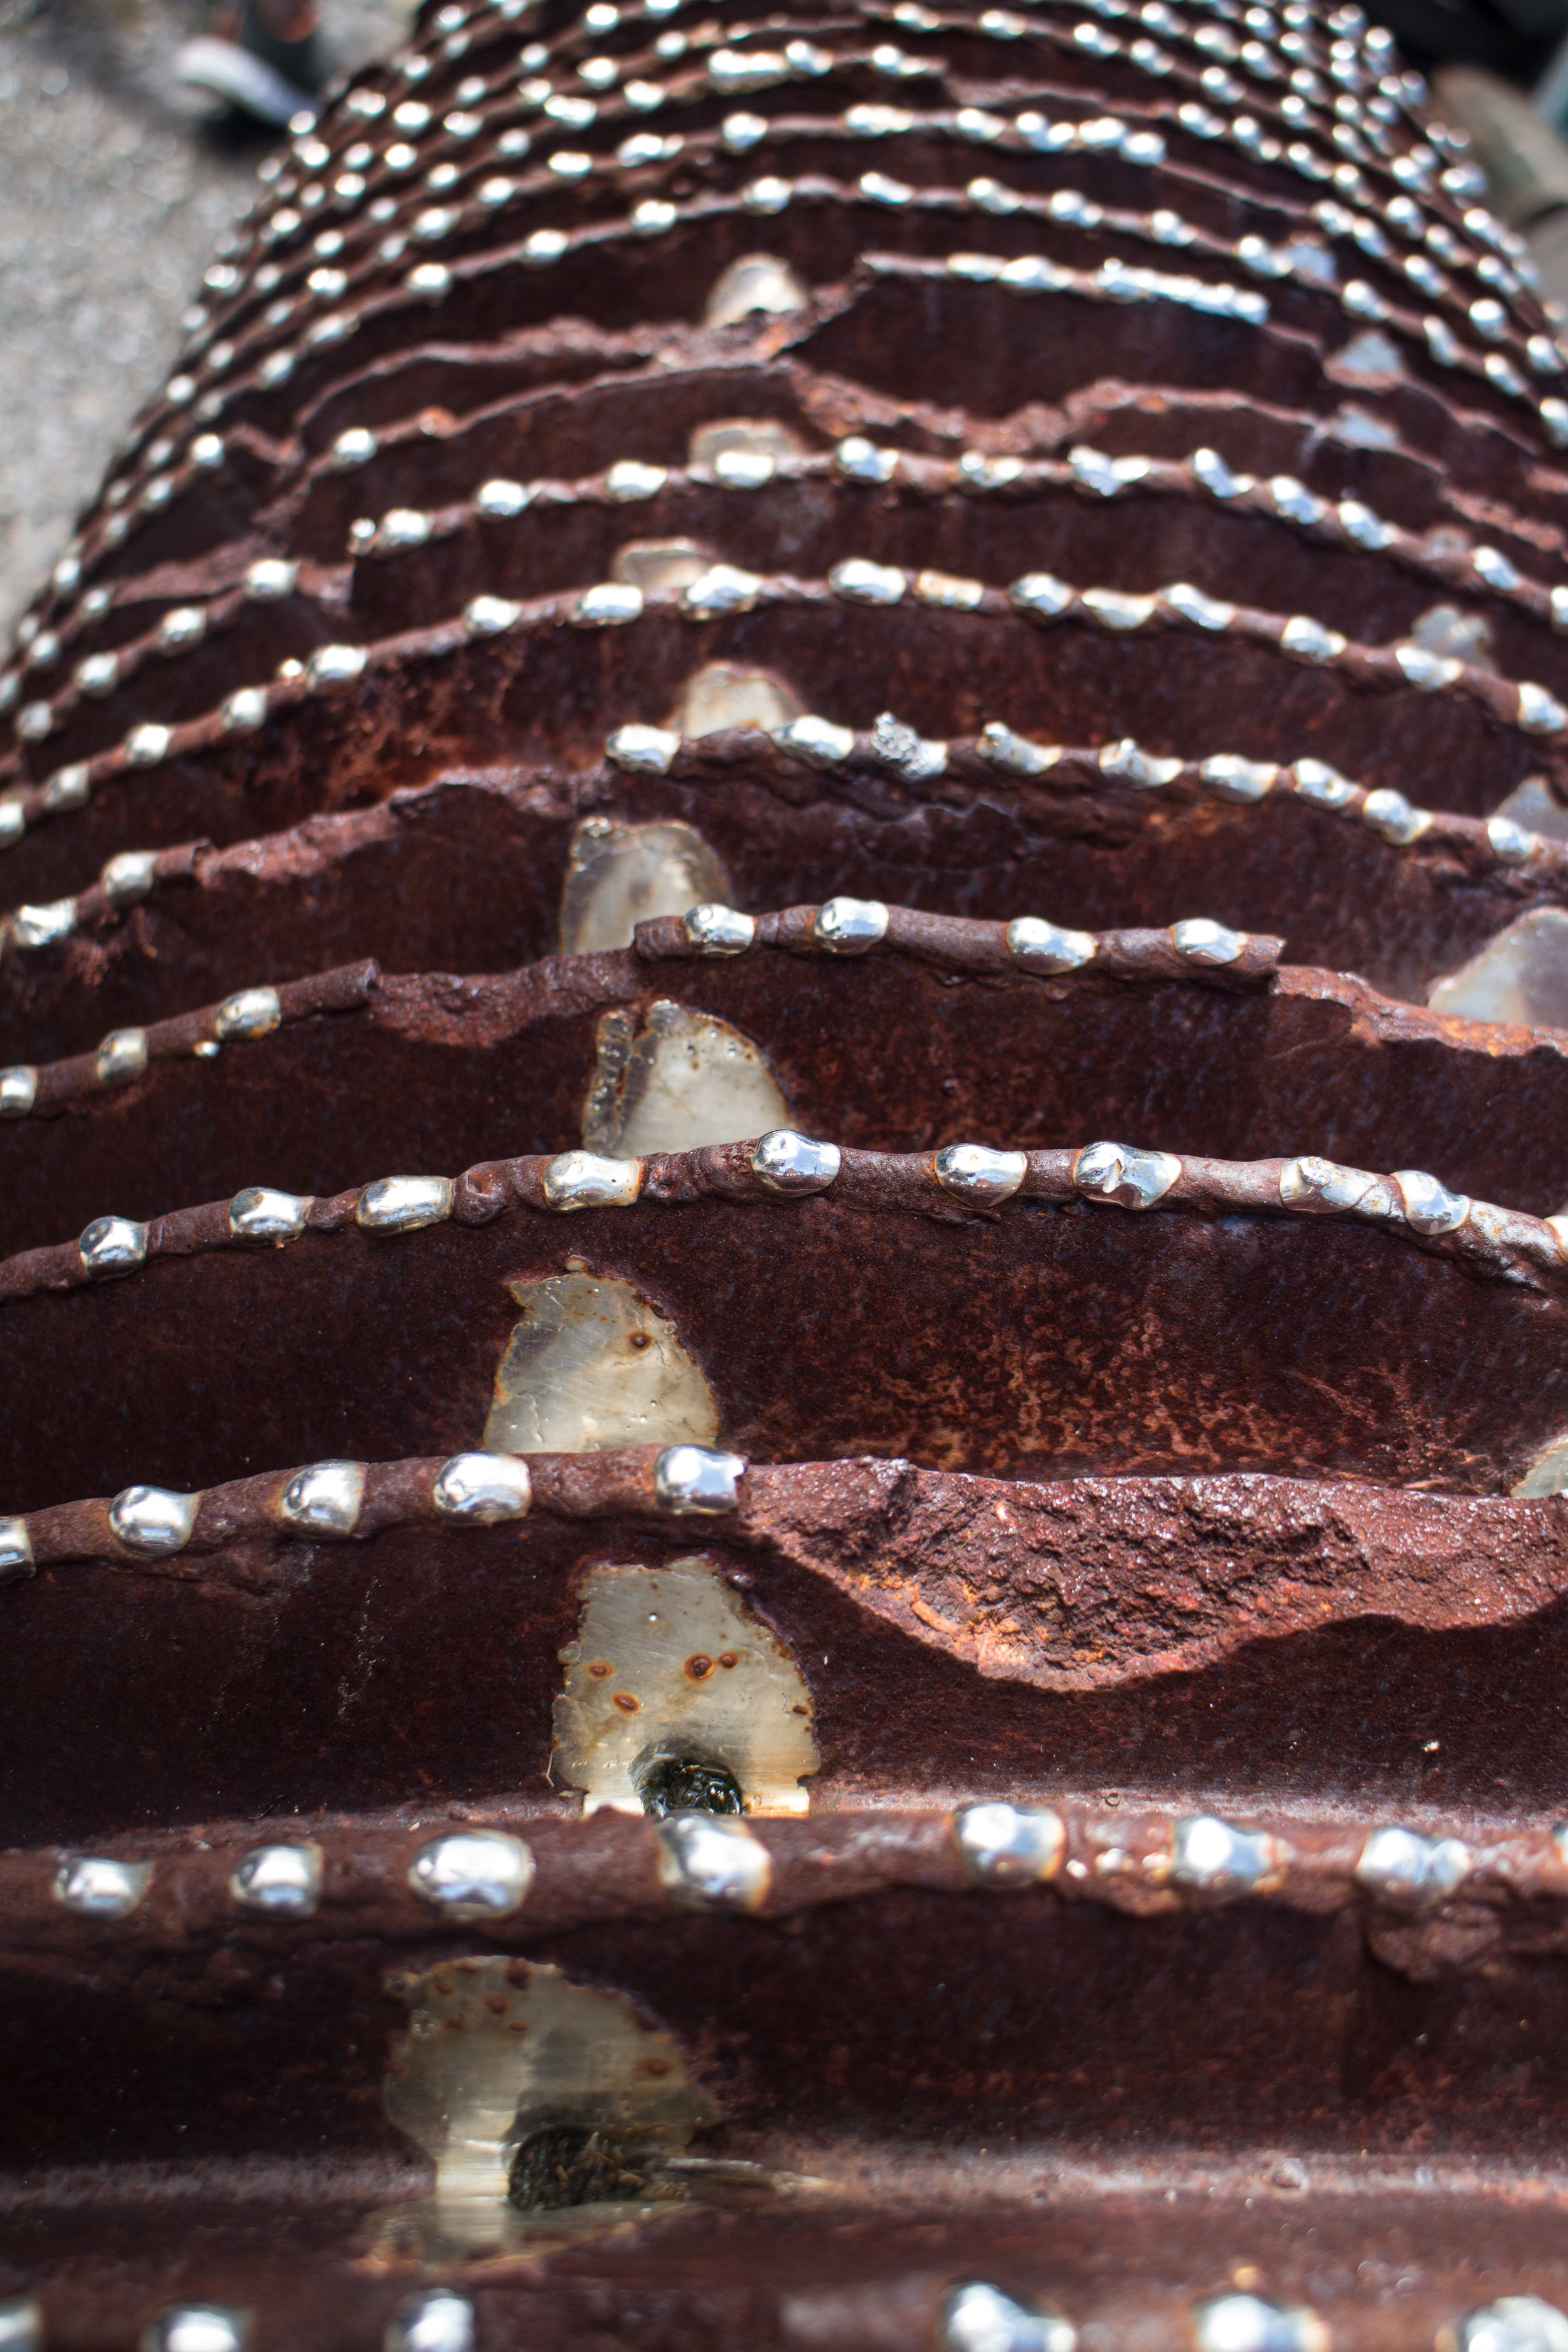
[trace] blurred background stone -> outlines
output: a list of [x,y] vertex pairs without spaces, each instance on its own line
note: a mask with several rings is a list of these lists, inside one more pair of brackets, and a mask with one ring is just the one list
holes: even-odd
[[[247,198],[269,138],[231,118],[210,121],[197,98],[173,79],[173,59],[181,43],[203,27],[205,10],[190,0],[0,0],[0,631],[7,630],[43,570],[54,560],[127,423],[168,371],[179,341],[179,320],[223,231]],[[334,67],[351,68],[395,45],[408,19],[397,0],[326,0],[325,33]]]

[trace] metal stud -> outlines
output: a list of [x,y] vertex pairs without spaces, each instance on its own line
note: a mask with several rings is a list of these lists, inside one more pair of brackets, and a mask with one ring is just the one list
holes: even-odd
[[500,635],[511,629],[521,616],[523,607],[520,603],[500,597],[483,595],[473,598],[465,607],[462,617],[465,628],[469,635],[481,637]]
[[265,722],[268,711],[268,693],[265,688],[240,688],[226,698],[220,709],[219,718],[221,730],[226,733],[241,733],[254,731]]
[[959,1143],[944,1147],[934,1155],[933,1169],[935,1179],[943,1191],[971,1206],[988,1207],[999,1204],[1017,1192],[1027,1172],[1027,1157],[1022,1152],[999,1151],[984,1146]]
[[45,2336],[42,2309],[31,2294],[0,2298],[0,2352],[44,2352]]
[[975,743],[975,750],[984,758],[1016,773],[1035,776],[1047,772],[1061,757],[1060,747],[1040,747],[999,722],[987,722]]
[[475,1452],[451,1456],[443,1465],[432,1486],[432,1503],[442,1517],[485,1525],[520,1519],[528,1514],[532,1496],[527,1463],[511,1454]]
[[660,1508],[675,1516],[714,1516],[732,1512],[739,1507],[738,1484],[747,1466],[743,1456],[691,1444],[667,1447],[657,1456],[654,1471],[654,1496]]
[[1092,587],[1083,591],[1080,601],[1086,611],[1104,626],[1117,632],[1131,632],[1144,626],[1155,614],[1158,600],[1152,595],[1137,595]]
[[840,764],[849,758],[855,748],[854,732],[808,713],[771,731],[771,740],[786,756],[822,771]]
[[343,689],[356,682],[365,667],[367,656],[363,648],[342,645],[330,645],[317,649],[306,666],[304,676],[307,690],[311,693],[326,693]]
[[474,2307],[467,2297],[448,2288],[436,2288],[414,2296],[399,2309],[385,2331],[384,2352],[475,2352],[477,2335]]
[[687,943],[699,954],[707,957],[730,957],[744,952],[755,943],[756,927],[753,918],[726,906],[706,902],[689,909],[682,919]]
[[765,1899],[771,1882],[771,1860],[767,1850],[742,1821],[720,1815],[684,1812],[659,1821],[656,1829],[660,1880],[673,1899],[687,1908],[750,1913]]
[[1188,583],[1179,583],[1160,591],[1160,600],[1191,624],[1209,631],[1223,631],[1234,622],[1237,609],[1234,604],[1211,598]]
[[1188,961],[1203,964],[1226,965],[1237,961],[1248,945],[1248,936],[1205,918],[1182,919],[1171,926],[1169,935],[1175,950]]
[[314,1196],[297,1196],[270,1187],[249,1187],[236,1194],[230,1202],[227,1219],[230,1234],[238,1241],[278,1244],[296,1239],[303,1233]]
[[1198,771],[1205,785],[1221,798],[1250,804],[1268,795],[1281,772],[1276,763],[1250,761],[1236,755],[1217,754],[1205,759]]
[[76,1916],[116,1920],[128,1916],[141,1903],[153,1875],[152,1863],[129,1863],[103,1857],[81,1856],[60,1864],[53,1883],[56,1899]]
[[522,484],[499,478],[485,481],[475,493],[471,502],[476,512],[487,520],[509,520],[522,512],[531,501],[533,492]]
[[231,1899],[243,1907],[282,1917],[305,1917],[315,1912],[321,1894],[322,1869],[321,1850],[312,1843],[279,1844],[253,1848],[240,1859],[228,1882]]
[[604,485],[606,495],[618,503],[645,500],[656,496],[668,480],[668,468],[626,458],[613,464],[605,475]]
[[639,1195],[642,1173],[642,1160],[608,1158],[577,1149],[558,1155],[547,1164],[541,1181],[547,1206],[561,1213],[600,1207],[634,1205]]
[[1162,757],[1145,752],[1133,739],[1128,738],[1101,747],[1097,761],[1101,772],[1142,789],[1158,789],[1175,781],[1185,763],[1178,757]]
[[77,906],[74,898],[64,898],[40,906],[24,905],[17,908],[12,919],[11,931],[14,943],[21,950],[29,951],[58,944],[70,936],[76,928]]
[[129,1028],[110,1032],[101,1041],[95,1054],[94,1071],[97,1083],[105,1087],[114,1087],[132,1082],[144,1075],[148,1063],[147,1031],[143,1028]]
[[645,607],[642,591],[634,585],[621,583],[604,583],[587,589],[577,599],[569,616],[572,625],[580,627],[604,627],[624,625],[639,619]]
[[278,991],[268,985],[238,991],[224,1001],[216,1011],[213,1026],[219,1041],[251,1040],[261,1037],[279,1026],[283,1016]]
[[835,594],[846,601],[877,606],[893,606],[902,600],[908,584],[906,573],[899,568],[853,557],[835,565],[828,573],[828,583]]
[[1415,1231],[1427,1236],[1456,1231],[1468,1217],[1471,1203],[1468,1196],[1457,1194],[1425,1171],[1407,1170],[1395,1171],[1391,1180],[1401,1196],[1406,1222]]
[[892,479],[898,469],[900,454],[896,449],[877,446],[862,436],[851,436],[840,442],[835,451],[836,463],[840,472],[848,479],[875,484],[884,484]]
[[1327,628],[1309,616],[1295,615],[1287,620],[1281,633],[1281,647],[1286,653],[1315,665],[1323,665],[1339,659],[1346,650],[1347,641],[1340,633]]
[[300,567],[298,562],[279,558],[263,558],[252,563],[245,573],[244,589],[248,599],[260,602],[276,602],[292,593],[297,583]]
[[1016,2300],[987,2282],[969,2282],[956,2287],[946,2299],[940,2329],[941,2352],[1076,2352],[1078,2330],[1064,2317],[1035,2309]]
[[1237,1895],[1250,1892],[1279,1872],[1285,1857],[1279,1841],[1268,1835],[1245,1832],[1214,1816],[1194,1816],[1175,1821],[1171,1832],[1170,1875],[1172,1883],[1184,1889],[1212,1894]]
[[1366,1203],[1378,1190],[1379,1179],[1366,1171],[1345,1167],[1315,1154],[1287,1160],[1279,1181],[1279,1198],[1286,1207],[1310,1213],[1330,1213],[1347,1211]]
[[1346,808],[1355,798],[1356,787],[1330,764],[1315,759],[1299,759],[1287,772],[1292,777],[1294,794],[1321,807],[1337,811]]
[[711,565],[689,583],[682,593],[679,609],[685,617],[697,619],[715,618],[752,610],[763,583],[758,576],[739,568],[723,563]]
[[1329,2352],[1330,2333],[1315,2312],[1306,2307],[1288,2306],[1245,2292],[1219,2295],[1200,2305],[1194,2315],[1194,2334],[1199,2352]]
[[1134,1210],[1145,1209],[1163,1196],[1182,1173],[1181,1160],[1163,1151],[1140,1150],[1103,1140],[1082,1149],[1074,1160],[1071,1180],[1075,1188],[1089,1198]]
[[170,2307],[148,2324],[140,2339],[140,2352],[245,2352],[250,2335],[249,2314],[237,2309],[212,2305],[195,2304]]
[[37,1071],[34,1066],[13,1066],[0,1070],[0,1118],[15,1118],[27,1116],[33,1108],[37,1095]]
[[85,1273],[93,1279],[106,1279],[128,1274],[142,1266],[147,1255],[148,1224],[110,1215],[93,1220],[84,1230],[78,1243],[79,1260]]
[[1009,921],[1006,935],[1008,952],[1014,961],[1026,971],[1054,974],[1079,969],[1093,959],[1100,944],[1094,935],[1060,927],[1043,919],[1022,917]]
[[889,924],[889,910],[884,903],[837,896],[823,904],[814,917],[811,934],[816,944],[837,957],[851,957],[863,954],[886,939]]
[[842,1154],[837,1145],[814,1140],[790,1129],[773,1129],[758,1140],[750,1157],[753,1175],[766,1189],[788,1196],[801,1196],[821,1192],[829,1188],[839,1173]]
[[110,1527],[117,1540],[128,1550],[151,1557],[165,1557],[183,1549],[192,1538],[201,1498],[200,1493],[182,1493],[138,1484],[120,1492],[111,1503],[109,1513]]
[[614,764],[632,773],[667,774],[681,745],[679,732],[637,723],[629,723],[615,730],[606,740],[605,754]]
[[1004,1886],[1023,1886],[1048,1881],[1058,1874],[1065,1850],[1066,1830],[1061,1815],[1050,1807],[1017,1807],[1005,1803],[986,1803],[966,1808],[954,1816],[954,1834],[962,1855],[973,1878],[984,1884]]
[[1451,2332],[1454,2352],[1568,2352],[1568,2315],[1538,2296],[1507,2295],[1468,2315]]
[[948,747],[944,741],[921,738],[915,729],[896,719],[889,711],[879,714],[871,734],[870,749],[874,757],[912,782],[925,782],[946,772],[948,764]]
[[1498,863],[1505,865],[1521,865],[1528,861],[1538,846],[1538,836],[1505,816],[1495,815],[1488,820],[1486,828],[1489,844]]
[[426,1177],[388,1177],[365,1185],[355,1206],[355,1223],[368,1232],[400,1232],[415,1230],[447,1220],[451,1213],[454,1188],[452,1179]]
[[108,903],[115,908],[135,903],[149,895],[154,884],[157,852],[122,852],[110,858],[100,873],[100,887]]
[[353,1535],[362,1507],[367,1466],[359,1461],[330,1460],[300,1469],[289,1481],[277,1500],[276,1516],[283,1526],[303,1536],[346,1538]]
[[123,740],[123,756],[126,766],[139,768],[158,765],[166,756],[173,740],[174,730],[169,727],[149,722],[133,727]]
[[1386,1900],[1423,1906],[1444,1900],[1466,1879],[1473,1865],[1468,1847],[1455,1838],[1434,1839],[1402,1827],[1386,1827],[1369,1833],[1353,1873],[1358,1883]]
[[504,1832],[478,1831],[455,1833],[430,1841],[416,1853],[406,1875],[414,1892],[456,1922],[489,1921],[510,1915],[520,1907],[532,1881],[535,1867],[529,1848],[519,1839]]
[[0,1584],[24,1580],[36,1573],[36,1565],[30,1538],[25,1518],[16,1516],[0,1517]]
[[1529,681],[1519,684],[1517,722],[1523,731],[1546,735],[1561,733],[1568,725],[1568,711],[1559,700],[1540,686]]

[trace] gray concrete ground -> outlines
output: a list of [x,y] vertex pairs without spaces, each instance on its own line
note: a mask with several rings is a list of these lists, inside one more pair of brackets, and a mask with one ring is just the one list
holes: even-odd
[[[170,67],[180,42],[203,26],[203,0],[0,0],[0,638],[61,545],[130,417],[167,372],[179,338],[179,320],[223,228],[247,197],[268,142],[233,123],[208,124],[199,100],[174,82]],[[348,67],[393,46],[408,21],[402,0],[325,0],[332,57]]]

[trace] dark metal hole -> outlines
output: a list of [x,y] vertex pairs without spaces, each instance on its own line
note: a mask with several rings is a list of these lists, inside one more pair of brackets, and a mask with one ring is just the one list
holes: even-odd
[[646,1814],[660,1817],[684,1812],[737,1815],[743,1811],[743,1798],[739,1784],[725,1768],[693,1758],[658,1757],[639,1775],[637,1784]]
[[562,2125],[539,2128],[516,2146],[509,2168],[508,2200],[514,2207],[526,2211],[554,2210],[597,2202],[633,2200],[647,2192],[647,2177],[628,2165],[626,2152],[598,2131],[581,2126]]

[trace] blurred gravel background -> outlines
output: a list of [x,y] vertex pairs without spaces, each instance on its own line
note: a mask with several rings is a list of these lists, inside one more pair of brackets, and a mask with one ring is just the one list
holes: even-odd
[[[222,230],[248,194],[268,139],[233,121],[207,122],[199,100],[173,80],[172,61],[181,42],[204,26],[203,0],[0,0],[0,636],[57,554],[132,415],[168,371],[179,337],[178,322]],[[326,0],[325,24],[333,62],[350,68],[394,46],[408,21],[400,0]]]

